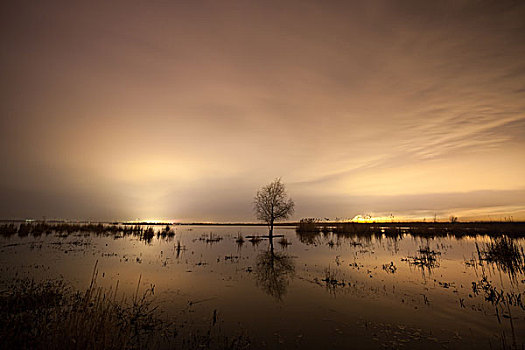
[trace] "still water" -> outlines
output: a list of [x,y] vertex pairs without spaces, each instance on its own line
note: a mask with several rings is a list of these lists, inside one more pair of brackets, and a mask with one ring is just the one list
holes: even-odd
[[[210,320],[227,336],[244,335],[249,337],[252,348],[408,348],[443,349],[522,347],[525,342],[525,310],[521,299],[525,291],[525,277],[523,269],[523,239],[507,241],[522,254],[520,259],[497,259],[489,253],[490,244],[499,242],[487,236],[456,238],[451,236],[427,238],[404,235],[392,239],[383,235],[363,236],[338,236],[330,233],[304,235],[296,233],[295,227],[277,227],[275,234],[284,236],[252,242],[249,237],[268,234],[266,227],[237,226],[172,226],[173,237],[154,236],[149,242],[133,236],[100,236],[93,234],[50,235],[0,238],[0,270],[3,282],[19,276],[37,279],[63,278],[77,288],[85,289],[91,281],[95,264],[98,270],[97,285],[115,287],[118,280],[120,293],[130,295],[135,292],[140,278],[140,289],[154,286],[154,301],[165,316],[176,321],[182,332],[209,327]],[[165,226],[155,226],[154,230],[161,231]]]

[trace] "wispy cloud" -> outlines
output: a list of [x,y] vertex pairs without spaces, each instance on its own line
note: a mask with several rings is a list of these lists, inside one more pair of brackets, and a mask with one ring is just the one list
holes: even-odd
[[[12,2],[4,8],[1,35],[5,46],[0,55],[4,75],[0,97],[0,159],[4,168],[0,181],[11,202],[1,204],[0,217],[34,199],[35,207],[64,216],[85,212],[87,216],[139,216],[141,211],[171,213],[173,217],[242,217],[252,215],[235,203],[251,203],[251,193],[264,183],[280,175],[296,195],[308,202],[302,206],[325,210],[316,198],[370,196],[374,198],[462,192],[517,190],[523,189],[525,134],[525,4],[519,2],[421,1],[304,2],[160,2],[153,3],[121,2],[84,4],[49,1],[45,4]],[[423,201],[413,210],[425,210]]]

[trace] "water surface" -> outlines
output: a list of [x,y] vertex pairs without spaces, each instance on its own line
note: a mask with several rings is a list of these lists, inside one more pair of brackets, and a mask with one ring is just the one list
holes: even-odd
[[[326,234],[297,234],[294,227],[277,227],[275,234],[284,236],[251,242],[247,236],[267,235],[266,227],[240,226],[171,226],[176,235],[169,237],[155,234],[149,242],[134,236],[109,236],[84,233],[0,238],[0,268],[3,282],[15,277],[30,277],[36,279],[63,278],[79,289],[87,287],[92,279],[93,267],[97,264],[97,284],[104,286],[115,286],[118,280],[120,293],[129,295],[135,292],[140,277],[140,288],[155,286],[155,301],[165,315],[186,326],[181,328],[182,333],[196,327],[207,328],[211,319],[223,334],[246,334],[254,348],[345,348],[349,346],[363,348],[481,348],[522,347],[525,342],[525,313],[521,298],[525,291],[525,276],[521,262],[487,260],[486,252],[498,239],[483,236],[456,238],[451,236],[428,238],[416,237],[406,234],[393,238],[382,235],[361,236]],[[510,241],[522,254],[525,242],[522,238]],[[156,231],[164,230],[164,226],[155,226]]]

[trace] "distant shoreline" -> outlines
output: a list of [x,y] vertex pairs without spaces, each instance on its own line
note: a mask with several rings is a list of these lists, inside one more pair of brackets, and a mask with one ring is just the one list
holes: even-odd
[[[391,237],[398,237],[405,234],[410,234],[416,236],[444,236],[448,235],[463,236],[471,236],[481,234],[495,236],[507,235],[515,237],[525,237],[525,222],[391,222],[372,222],[368,223],[317,221],[305,220],[301,222],[283,222],[276,225],[278,227],[293,229],[299,234],[305,236],[314,236],[320,234],[355,235],[377,235]],[[211,223],[207,222],[177,223],[141,222],[137,223],[115,222],[86,222],[48,221],[2,221],[0,226],[0,236],[10,236],[14,234],[27,235],[32,232],[36,235],[54,231],[71,233],[77,231],[116,234],[114,233],[134,234],[144,237],[151,238],[156,234],[168,236],[173,234],[172,227],[180,226],[193,227],[264,227],[268,226],[260,223]]]
[[[63,224],[96,224],[119,225],[164,225],[187,226],[268,226],[264,223],[248,222],[154,222],[146,221],[142,222],[124,221],[100,221],[78,220],[43,220],[21,219],[0,219],[0,223],[36,223]],[[360,225],[382,225],[387,227],[392,226],[451,226],[462,227],[472,225],[513,225],[521,226],[525,225],[525,221],[459,221],[453,223],[449,221],[383,221],[363,222],[341,221],[318,221],[313,224],[326,226],[327,225],[349,224]],[[291,222],[284,222],[274,223],[274,226],[297,226],[301,224],[298,220]]]

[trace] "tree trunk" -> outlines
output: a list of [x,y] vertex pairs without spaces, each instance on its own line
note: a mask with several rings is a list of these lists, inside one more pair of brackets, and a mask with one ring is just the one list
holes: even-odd
[[271,219],[270,223],[269,238],[272,239],[273,237],[273,231],[274,221],[272,220]]

